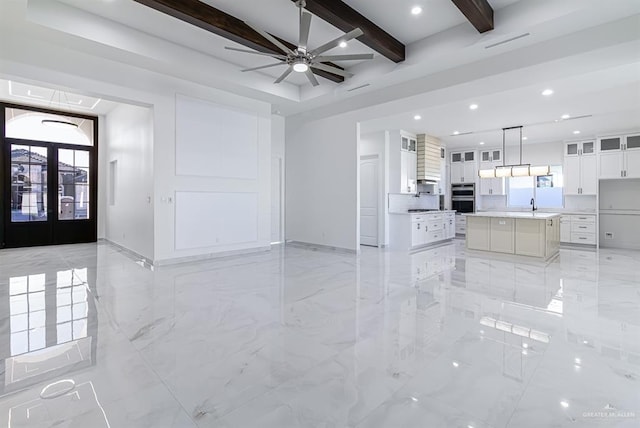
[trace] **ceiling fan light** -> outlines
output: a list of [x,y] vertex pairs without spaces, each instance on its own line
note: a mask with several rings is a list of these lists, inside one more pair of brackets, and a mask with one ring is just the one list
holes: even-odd
[[302,62],[297,62],[293,64],[293,70],[297,72],[302,73],[306,72],[309,68],[309,67],[306,63]]

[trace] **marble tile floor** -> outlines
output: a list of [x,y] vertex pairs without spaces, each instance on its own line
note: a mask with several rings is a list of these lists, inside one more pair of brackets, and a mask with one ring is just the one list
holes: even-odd
[[559,257],[548,264],[520,260],[504,261],[465,253],[462,240],[413,254],[363,247],[361,255],[278,245],[270,252],[153,269],[105,243],[0,251],[0,426],[17,427],[432,427],[640,427],[640,251],[563,249]]

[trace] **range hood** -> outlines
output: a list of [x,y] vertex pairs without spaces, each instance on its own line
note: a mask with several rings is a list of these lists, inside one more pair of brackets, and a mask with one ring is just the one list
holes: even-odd
[[441,158],[441,143],[438,138],[424,134],[417,134],[417,181],[420,183],[435,183],[441,180],[440,172]]

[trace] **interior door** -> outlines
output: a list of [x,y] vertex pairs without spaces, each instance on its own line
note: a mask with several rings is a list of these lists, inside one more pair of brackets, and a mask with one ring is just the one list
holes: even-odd
[[361,245],[378,246],[378,195],[379,191],[378,170],[378,157],[368,159],[361,159],[360,164],[360,241]]

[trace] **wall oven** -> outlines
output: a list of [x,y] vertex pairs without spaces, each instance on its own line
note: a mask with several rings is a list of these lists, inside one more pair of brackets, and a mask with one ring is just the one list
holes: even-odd
[[456,211],[458,213],[471,213],[475,212],[475,184],[453,184],[451,188],[451,209]]

